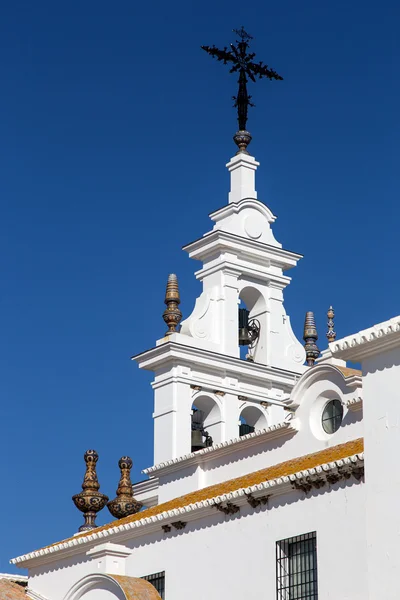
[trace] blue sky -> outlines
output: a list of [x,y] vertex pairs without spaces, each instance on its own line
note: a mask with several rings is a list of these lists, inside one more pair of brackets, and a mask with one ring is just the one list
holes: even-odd
[[[63,4],[42,0],[34,2],[5,2],[0,23],[0,165],[1,199],[0,242],[1,266],[1,412],[0,461],[2,478],[0,572],[12,570],[7,559],[75,533],[82,520],[70,497],[80,490],[84,469],[83,452],[93,446],[100,454],[98,469],[102,492],[114,497],[118,479],[118,458],[128,453],[134,460],[133,480],[141,479],[140,470],[152,464],[152,400],[151,374],[139,371],[129,356],[150,348],[165,331],[162,315],[165,283],[169,271],[179,274],[183,314],[188,315],[201,288],[192,273],[199,268],[180,248],[210,229],[208,213],[226,203],[229,183],[225,164],[236,150],[231,140],[236,125],[231,96],[237,92],[234,75],[199,49],[201,44],[226,45],[234,39],[230,29],[244,25],[253,36],[256,55],[284,76],[284,82],[261,81],[251,89],[256,107],[251,110],[248,126],[253,135],[251,149],[261,164],[257,177],[258,196],[279,216],[273,231],[286,248],[304,254],[284,298],[296,334],[301,337],[305,310],[314,310],[323,348],[327,306],[335,306],[337,333],[341,337],[398,314],[399,194],[399,4],[391,1],[271,2],[208,1],[196,2],[71,1]],[[99,525],[109,518],[105,509],[98,518]]]

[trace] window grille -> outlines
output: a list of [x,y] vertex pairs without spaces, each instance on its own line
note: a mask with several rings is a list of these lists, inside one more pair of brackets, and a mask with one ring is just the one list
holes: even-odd
[[318,600],[317,573],[317,551],[316,532],[306,534],[302,535],[277,542],[276,547],[277,579],[277,600]]
[[165,572],[160,572],[158,573],[152,574],[150,575],[144,576],[141,578],[151,583],[156,589],[162,599],[163,600],[165,599]]
[[335,433],[339,428],[342,422],[343,416],[343,406],[340,400],[335,399],[327,403],[323,411],[322,418],[322,426],[325,432],[329,434]]

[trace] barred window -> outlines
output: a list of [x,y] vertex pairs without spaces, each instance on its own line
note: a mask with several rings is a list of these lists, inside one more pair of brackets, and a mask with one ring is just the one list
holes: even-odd
[[143,579],[151,583],[156,589],[162,599],[163,600],[165,599],[165,571],[161,572],[141,577]]
[[302,535],[277,542],[276,547],[277,579],[277,600],[318,600],[317,575],[317,551],[316,532],[306,534]]

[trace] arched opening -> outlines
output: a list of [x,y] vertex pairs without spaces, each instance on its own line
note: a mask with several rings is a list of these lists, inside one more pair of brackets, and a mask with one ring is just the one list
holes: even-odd
[[246,406],[241,412],[239,419],[239,435],[242,436],[264,429],[268,426],[266,415],[260,409],[255,406]]
[[211,397],[202,395],[196,398],[192,406],[191,429],[191,451],[195,452],[201,449],[212,445],[221,441],[221,411],[219,406]]
[[252,287],[246,287],[241,290],[239,297],[239,309],[238,324],[239,328],[238,339],[241,359],[253,362],[255,360],[263,331],[262,321],[265,314],[265,301],[260,291]]

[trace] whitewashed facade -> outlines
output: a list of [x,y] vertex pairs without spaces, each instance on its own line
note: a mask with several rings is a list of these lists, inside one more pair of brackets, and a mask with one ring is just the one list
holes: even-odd
[[[330,344],[314,367],[306,367],[304,346],[296,339],[283,305],[283,293],[291,278],[286,274],[302,256],[283,249],[273,234],[274,214],[256,197],[255,175],[258,164],[253,157],[238,153],[227,165],[232,178],[228,204],[210,215],[214,228],[184,249],[202,264],[195,276],[203,283],[203,292],[179,332],[159,340],[153,348],[134,358],[140,367],[154,372],[154,465],[145,470],[146,480],[134,486],[135,497],[148,507],[145,511],[12,560],[13,564],[29,570],[27,594],[35,600],[107,600],[146,597],[128,590],[130,579],[162,573],[165,600],[275,599],[370,600],[398,598],[396,570],[400,562],[400,514],[397,508],[400,489],[397,461],[399,447],[400,317]],[[260,338],[253,351],[252,361],[241,359],[238,341],[238,307],[241,300],[260,325]],[[191,421],[194,406],[203,412],[204,427],[212,437],[213,445],[191,452]],[[339,407],[337,416],[322,422],[328,404]],[[239,437],[239,427],[244,418],[252,433]],[[347,368],[345,360],[361,363],[362,370]]]

